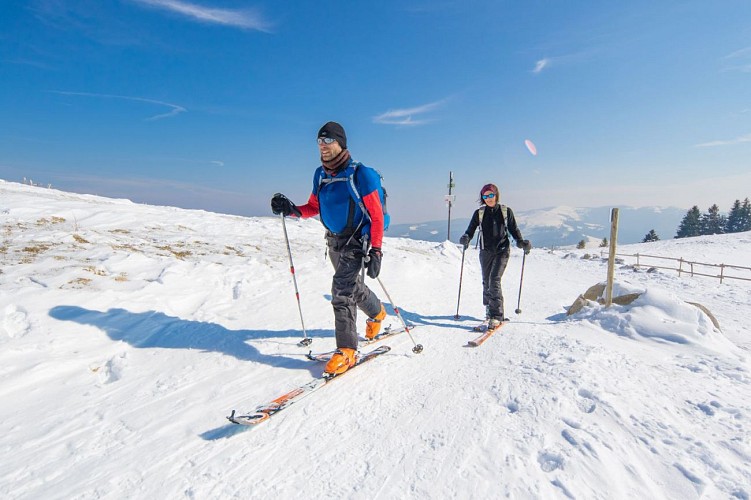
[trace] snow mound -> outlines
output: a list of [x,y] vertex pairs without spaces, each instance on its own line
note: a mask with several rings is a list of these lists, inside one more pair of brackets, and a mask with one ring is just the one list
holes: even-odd
[[655,286],[640,288],[621,283],[615,283],[613,297],[636,293],[639,297],[627,305],[614,304],[609,307],[593,302],[572,317],[590,321],[606,331],[625,337],[635,339],[642,338],[666,343],[698,345],[717,351],[728,352],[733,346],[713,323],[712,319],[699,307],[683,300],[673,293]]

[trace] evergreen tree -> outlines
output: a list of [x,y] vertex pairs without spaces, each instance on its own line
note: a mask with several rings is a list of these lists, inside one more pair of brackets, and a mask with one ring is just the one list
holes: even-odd
[[599,245],[599,247],[606,247],[608,246],[608,242],[607,238],[603,238],[603,239]]
[[586,241],[583,239],[579,241],[576,247],[578,249],[584,249],[586,245]]
[[735,200],[728,216],[728,221],[725,227],[725,233],[736,233],[740,231],[741,213],[741,200]]
[[736,199],[731,209],[727,218],[726,229],[726,233],[734,233],[742,231],[742,208],[740,200]]
[[726,217],[721,214],[717,204],[713,204],[706,213],[701,216],[701,234],[703,235],[724,234],[726,225]]
[[751,202],[746,197],[741,208],[741,215],[740,217],[741,221],[739,225],[741,231],[751,231]]
[[654,229],[651,229],[645,236],[642,242],[650,242],[657,241],[660,239]]
[[699,236],[701,233],[701,227],[700,222],[701,218],[701,214],[698,206],[693,206],[687,213],[682,220],[680,224],[675,238],[681,238]]

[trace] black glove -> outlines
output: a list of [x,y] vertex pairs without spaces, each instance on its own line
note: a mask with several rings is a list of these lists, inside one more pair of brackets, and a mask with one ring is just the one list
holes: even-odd
[[523,249],[525,255],[529,254],[532,248],[532,243],[528,240],[520,240],[522,241],[517,241],[517,247]]
[[468,248],[470,240],[469,235],[465,234],[463,234],[460,238],[459,243],[464,246],[462,247],[466,250]]
[[293,214],[299,217],[302,215],[300,211],[297,206],[293,203],[284,195],[280,193],[276,193],[271,200],[271,209],[274,214],[282,214],[285,216],[289,216]]
[[377,278],[380,272],[382,256],[382,252],[380,248],[376,247],[372,247],[368,253],[367,272],[368,277],[373,278],[373,279]]

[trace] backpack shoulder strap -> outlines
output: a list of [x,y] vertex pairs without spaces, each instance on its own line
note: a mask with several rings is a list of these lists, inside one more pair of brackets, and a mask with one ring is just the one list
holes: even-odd
[[352,197],[358,205],[368,221],[372,220],[368,211],[362,199],[362,197],[358,189],[356,175],[357,177],[358,167],[363,167],[362,163],[353,160],[350,165],[353,169],[351,174],[347,178],[348,182],[348,186],[350,193]]
[[479,243],[481,248],[484,249],[483,232],[482,222],[485,210],[485,204],[478,209],[478,230],[479,228],[478,243]]
[[361,203],[362,198],[357,187],[357,176],[358,168],[363,165],[359,162],[354,161],[349,165],[352,169],[351,174],[347,177],[349,189],[352,196],[356,202]]

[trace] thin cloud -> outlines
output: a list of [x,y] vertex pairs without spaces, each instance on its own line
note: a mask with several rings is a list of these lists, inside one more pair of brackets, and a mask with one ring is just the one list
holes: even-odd
[[601,49],[594,48],[573,53],[552,57],[545,57],[536,61],[535,66],[532,70],[532,73],[538,74],[549,69],[554,66],[558,67],[559,66],[584,63],[596,57],[602,52]]
[[130,0],[133,2],[157,9],[166,10],[189,18],[195,21],[213,24],[217,24],[251,30],[255,30],[265,32],[269,32],[269,25],[256,11],[247,9],[241,10],[237,10],[207,7],[179,0]]
[[90,97],[98,98],[117,99],[154,104],[171,108],[168,112],[152,116],[146,119],[146,121],[153,121],[174,116],[187,111],[187,109],[181,106],[161,101],[138,97],[103,94],[80,92],[56,91],[49,91],[52,93],[63,95]]
[[723,57],[722,60],[728,65],[722,70],[727,71],[739,71],[745,73],[751,72],[751,47],[747,47],[733,52]]
[[210,163],[219,167],[222,167],[226,164],[222,161],[214,160],[213,159]]
[[48,70],[53,70],[54,68],[53,66],[46,64],[42,62],[28,59],[10,59],[3,61],[12,64],[31,66],[39,69]]
[[751,142],[751,134],[747,134],[733,139],[727,140],[719,140],[698,144],[694,147],[717,147],[721,146],[734,145],[738,144]]
[[376,116],[372,119],[374,123],[405,126],[416,126],[425,124],[434,120],[428,119],[414,119],[413,116],[424,114],[434,110],[445,104],[445,100],[441,100],[435,102],[411,108],[391,110]]
[[548,58],[544,58],[536,62],[535,67],[532,71],[533,73],[538,74],[541,72],[550,65],[551,60]]
[[723,57],[723,59],[733,59],[743,57],[751,57],[751,47],[745,47],[747,48],[740,49],[733,52]]

